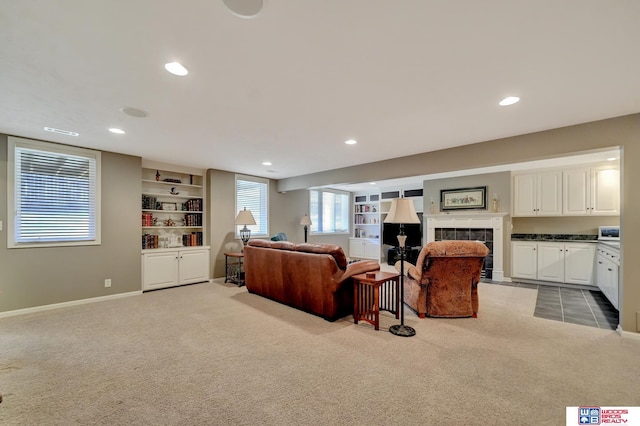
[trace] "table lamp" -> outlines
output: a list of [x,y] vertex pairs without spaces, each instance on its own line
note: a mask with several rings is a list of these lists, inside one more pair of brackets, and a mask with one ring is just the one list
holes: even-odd
[[412,200],[404,198],[393,199],[389,212],[384,220],[384,223],[390,223],[399,224],[399,233],[398,237],[401,267],[400,274],[400,280],[401,286],[399,298],[400,303],[401,321],[400,325],[393,325],[388,329],[392,334],[405,337],[415,336],[416,332],[412,327],[404,325],[404,271],[406,235],[404,233],[404,224],[412,224],[421,223],[417,214]]
[[299,224],[304,226],[304,242],[306,243],[307,241],[308,227],[312,225],[312,223],[309,216],[306,213],[302,218]]
[[243,243],[243,249],[248,242],[250,238],[251,231],[247,227],[247,225],[257,225],[251,211],[246,210],[246,206],[244,209],[239,212],[235,220],[235,225],[244,225],[240,232],[240,236]]

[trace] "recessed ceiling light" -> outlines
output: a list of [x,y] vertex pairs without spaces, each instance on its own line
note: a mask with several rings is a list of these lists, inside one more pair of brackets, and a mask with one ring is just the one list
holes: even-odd
[[79,133],[71,131],[64,130],[48,127],[44,127],[44,130],[49,132],[67,135],[70,136],[75,136],[75,137],[79,136]]
[[357,144],[357,141],[353,139],[348,139],[350,140],[345,141],[345,144],[349,145],[353,145]]
[[515,96],[508,96],[500,101],[499,104],[499,105],[503,106],[507,106],[512,105],[518,102],[519,102],[520,98]]
[[262,165],[267,166],[271,166],[272,164],[272,163],[268,161],[264,161],[263,163],[262,161]]
[[368,184],[372,185],[376,185],[376,182],[371,182]]
[[171,62],[165,64],[165,69],[169,72],[175,75],[180,76],[185,76],[188,74],[188,70],[181,64],[178,62]]
[[117,128],[109,128],[108,130],[113,133],[118,134],[125,134],[125,131],[121,129]]
[[614,157],[611,157],[607,158],[607,161],[614,161],[618,158]]

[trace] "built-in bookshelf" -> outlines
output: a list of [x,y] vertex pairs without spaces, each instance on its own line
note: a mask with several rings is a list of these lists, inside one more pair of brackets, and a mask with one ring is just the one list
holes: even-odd
[[204,246],[204,197],[203,176],[157,169],[143,168],[142,173],[141,213],[142,243],[142,250],[152,249],[200,246]]
[[179,285],[208,281],[210,276],[210,250],[206,243],[205,213],[206,205],[204,172],[191,174],[189,169],[177,167],[173,171],[166,167],[158,167],[165,164],[143,161],[142,176],[141,211],[142,291],[152,290]]

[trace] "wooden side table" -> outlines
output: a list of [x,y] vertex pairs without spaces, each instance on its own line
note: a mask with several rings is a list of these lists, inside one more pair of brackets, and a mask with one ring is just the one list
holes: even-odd
[[364,273],[353,276],[354,288],[354,323],[357,325],[359,320],[365,321],[374,325],[375,330],[379,330],[379,314],[380,310],[385,310],[394,314],[397,320],[399,318],[400,306],[400,288],[399,274],[387,272],[378,271],[374,273]]
[[[239,287],[245,285],[243,262],[244,254],[240,252],[225,252],[225,283],[229,281],[238,285]],[[237,260],[229,263],[229,258]]]

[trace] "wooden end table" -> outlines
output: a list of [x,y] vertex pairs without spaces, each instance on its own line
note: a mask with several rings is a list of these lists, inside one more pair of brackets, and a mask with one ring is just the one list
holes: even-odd
[[357,324],[360,320],[368,322],[374,325],[375,330],[379,330],[379,314],[380,310],[385,310],[391,313],[395,314],[395,318],[398,319],[400,310],[400,288],[399,274],[380,271],[373,273],[364,273],[353,276],[354,288],[354,323]]
[[[225,283],[229,281],[236,284],[240,287],[245,285],[243,262],[244,253],[240,252],[225,252]],[[229,258],[236,259],[236,262],[229,262]]]

